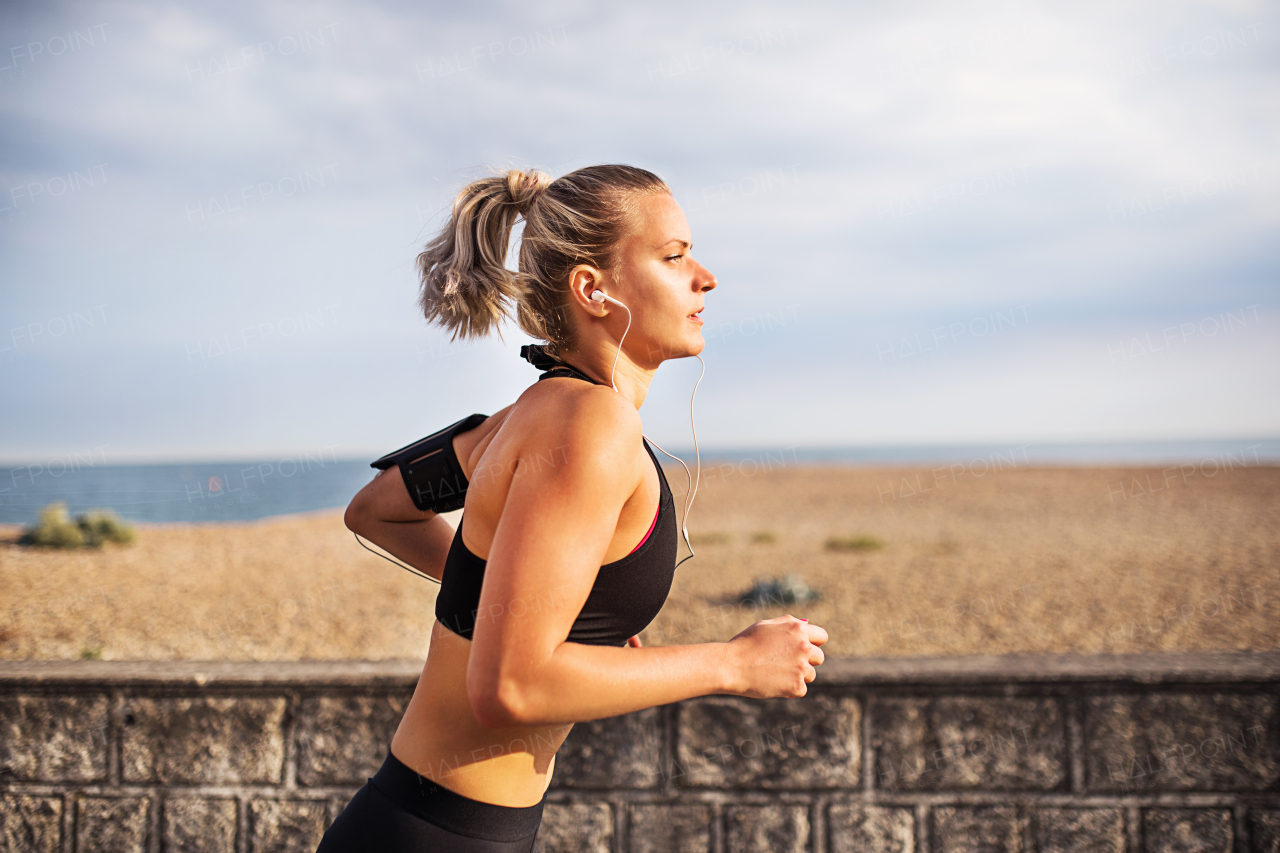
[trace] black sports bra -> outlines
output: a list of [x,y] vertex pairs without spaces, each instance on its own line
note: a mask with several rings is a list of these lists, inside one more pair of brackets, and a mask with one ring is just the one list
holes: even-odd
[[[651,622],[663,606],[673,581],[678,535],[673,497],[661,467],[648,442],[641,439],[657,470],[660,484],[660,496],[658,513],[651,531],[638,547],[624,557],[600,567],[590,593],[569,632],[567,641],[587,644],[623,646]],[[461,519],[447,556],[435,606],[435,618],[456,634],[471,639],[475,625],[486,562],[472,553],[463,543]],[[600,385],[584,374],[547,356],[540,345],[523,346],[520,354],[536,366],[545,370],[538,380],[567,375]],[[552,603],[546,596],[537,596],[523,606],[532,610]]]

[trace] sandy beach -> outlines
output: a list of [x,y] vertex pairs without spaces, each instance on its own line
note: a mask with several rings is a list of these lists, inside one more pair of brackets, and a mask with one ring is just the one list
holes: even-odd
[[[960,466],[906,469],[761,465],[747,460],[705,469],[689,522],[698,554],[680,567],[664,610],[641,636],[651,646],[726,640],[756,620],[790,612],[822,625],[831,633],[826,653],[843,657],[1082,652],[1194,651],[1280,648],[1280,467],[1082,468]],[[236,659],[243,660],[424,658],[437,587],[361,549],[335,510],[242,523],[137,526],[136,543],[73,553],[16,546],[19,526],[0,526],[0,657],[7,659]],[[758,607],[737,602],[757,577],[794,573],[823,596],[812,603]],[[830,550],[825,543],[832,538],[874,537],[884,543],[878,550]],[[678,510],[683,508],[684,472],[667,467]]]

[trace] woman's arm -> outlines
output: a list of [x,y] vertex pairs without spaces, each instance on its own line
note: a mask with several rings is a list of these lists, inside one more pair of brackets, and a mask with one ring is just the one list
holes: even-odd
[[397,466],[379,472],[353,499],[344,514],[344,522],[349,529],[378,546],[412,567],[438,580],[442,578],[444,564],[454,535],[454,528],[442,517],[434,512],[418,510],[412,501]]
[[[591,590],[624,504],[636,489],[650,458],[636,450],[642,446],[638,412],[613,392],[546,401],[549,410],[524,418],[523,448],[491,545],[474,629],[467,675],[468,696],[478,721],[490,727],[583,721],[613,716],[698,696],[720,693],[757,696],[800,696],[816,674],[827,632],[789,616],[757,623],[730,642],[664,647],[618,648],[566,642],[567,635]],[[555,465],[534,464],[536,447],[567,447]]]
[[[411,566],[438,580],[442,580],[443,568],[456,529],[434,512],[418,510],[396,465],[379,472],[352,500],[344,517],[347,528],[369,540]],[[509,404],[472,429],[453,436],[453,450],[469,479],[472,473],[470,460],[484,442],[499,428],[515,404]]]
[[828,640],[826,630],[789,615],[755,623],[730,641],[666,647],[645,647],[638,653],[627,647],[618,648],[563,642],[522,695],[520,704],[508,712],[507,723],[536,724],[575,722],[620,715],[653,706],[711,694],[727,694],[760,698],[803,697],[825,655],[819,647]]
[[490,728],[571,723],[609,717],[709,694],[725,694],[758,698],[803,698],[825,656],[820,647],[829,638],[825,629],[789,615],[756,622],[729,641],[666,647],[640,647],[637,637],[621,648],[563,642],[521,689],[510,688],[504,699],[471,703],[479,721]]

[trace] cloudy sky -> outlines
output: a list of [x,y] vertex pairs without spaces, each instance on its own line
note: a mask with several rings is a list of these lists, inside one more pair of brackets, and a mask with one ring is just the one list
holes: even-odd
[[[270,3],[257,5],[102,2],[7,4],[0,14],[0,225],[0,377],[5,393],[0,459],[29,459],[95,451],[111,461],[241,459],[304,451],[372,458],[466,415],[506,406],[538,373],[517,356],[522,333],[460,345],[416,314],[414,260],[460,186],[493,168],[536,166],[554,175],[602,161],[638,164],[666,177],[691,220],[697,256],[721,281],[704,311],[707,369],[696,399],[700,443],[718,448],[903,443],[1228,439],[1280,435],[1279,6],[1244,0],[1214,3],[965,3],[591,4]],[[688,398],[700,366],[691,358],[664,365],[642,410],[647,434],[665,446],[688,447]]]

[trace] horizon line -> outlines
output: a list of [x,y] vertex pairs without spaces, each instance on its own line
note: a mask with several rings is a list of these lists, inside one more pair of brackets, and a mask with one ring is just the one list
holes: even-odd
[[[1152,450],[1171,446],[1240,444],[1251,441],[1255,444],[1240,449],[1256,449],[1256,445],[1280,444],[1280,436],[1202,438],[1150,439],[1025,440],[1016,443],[1010,440],[899,442],[869,442],[834,444],[747,444],[699,448],[699,454],[710,459],[724,459],[732,456],[789,453],[794,457],[802,455],[813,461],[824,461],[813,457],[834,454],[893,452],[941,452],[963,450],[1043,451],[1062,450],[1122,450],[1127,448]],[[86,455],[79,452],[28,456],[24,458],[0,459],[0,469],[28,468],[57,462],[91,468],[156,465],[210,465],[291,460],[322,462],[370,462],[385,453],[348,453],[338,456],[327,448],[317,451],[306,449],[272,453],[205,456],[169,454],[111,454],[117,457],[109,461],[97,447]],[[696,450],[691,446],[673,446],[678,455],[693,457]],[[1280,461],[1280,447],[1263,451],[1268,457]],[[1145,457],[1134,462],[1153,461]]]

